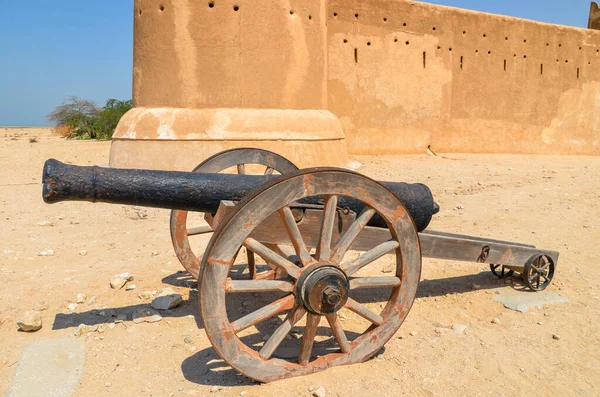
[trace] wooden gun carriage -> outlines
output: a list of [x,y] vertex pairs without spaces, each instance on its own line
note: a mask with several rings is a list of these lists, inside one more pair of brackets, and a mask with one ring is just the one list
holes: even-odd
[[[540,250],[531,245],[425,230],[438,208],[428,187],[420,184],[378,182],[352,171],[330,168],[299,170],[289,161],[274,153],[258,149],[235,149],[212,156],[191,173],[68,166],[55,160],[46,161],[43,178],[43,198],[47,203],[69,200],[130,204],[172,209],[170,228],[175,251],[184,268],[199,282],[200,312],[207,335],[219,355],[236,370],[253,379],[264,382],[313,373],[334,366],[363,362],[378,352],[399,328],[411,309],[419,285],[422,257],[490,264],[491,270],[500,278],[517,272],[523,275],[525,285],[536,292],[545,289],[552,280],[558,257],[558,252]],[[368,267],[386,255],[391,255],[393,268],[387,276],[368,276]],[[368,325],[362,331],[346,330],[340,314],[341,309],[349,310]],[[377,306],[359,302],[355,294],[379,289],[387,301]],[[191,249],[190,237],[206,233],[214,233],[202,257]],[[238,311],[259,295],[274,296],[272,302],[242,315]],[[188,225],[188,211],[204,212],[208,227]],[[329,325],[331,338],[316,342],[320,323]],[[251,165],[267,168],[262,175],[246,175]],[[239,252],[247,253],[240,270]],[[239,175],[218,173],[233,168]],[[274,331],[262,326],[275,321]],[[288,335],[303,334],[295,340]]]

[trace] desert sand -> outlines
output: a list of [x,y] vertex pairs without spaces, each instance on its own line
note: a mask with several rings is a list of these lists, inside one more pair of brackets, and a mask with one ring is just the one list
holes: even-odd
[[[554,281],[548,290],[567,298],[569,302],[532,309],[525,313],[509,310],[493,299],[497,292],[519,287],[517,277],[506,283],[492,276],[487,265],[424,259],[419,297],[402,327],[378,356],[360,365],[333,368],[317,374],[265,384],[254,383],[233,370],[217,356],[200,326],[196,286],[182,270],[170,244],[168,210],[133,208],[129,206],[70,202],[46,206],[41,200],[41,169],[48,157],[80,165],[107,165],[110,142],[67,141],[35,129],[13,130],[0,128],[0,211],[2,219],[0,245],[0,395],[10,390],[21,351],[30,342],[71,336],[79,324],[89,322],[110,324],[125,313],[127,320],[85,336],[85,365],[76,396],[106,395],[119,396],[309,396],[321,386],[328,396],[395,395],[420,396],[491,395],[498,396],[543,395],[600,395],[600,249],[600,157],[575,156],[469,155],[458,154],[401,156],[352,156],[352,160],[364,164],[358,171],[376,179],[426,183],[443,209],[434,218],[429,229],[529,243],[561,253]],[[150,302],[138,295],[170,286],[185,298],[182,305],[163,315],[161,322],[133,324],[130,313]],[[43,328],[35,333],[18,332],[16,320],[21,313],[34,307],[44,300],[49,307],[42,312]],[[132,291],[110,289],[109,281],[116,273],[131,272],[137,288]],[[88,297],[71,312],[67,306],[75,302],[79,293]],[[462,336],[450,329],[455,323],[467,326]],[[200,251],[209,239],[205,235],[196,242]],[[54,256],[37,256],[45,250],[54,250]],[[37,142],[30,143],[29,136],[38,136]],[[344,322],[351,324],[355,319],[350,315]]]

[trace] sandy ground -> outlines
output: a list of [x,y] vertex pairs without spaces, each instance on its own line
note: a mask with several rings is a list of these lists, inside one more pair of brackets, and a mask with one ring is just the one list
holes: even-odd
[[[430,229],[524,242],[562,253],[551,290],[566,297],[570,303],[552,305],[522,313],[510,311],[492,299],[497,290],[514,288],[492,277],[487,266],[425,259],[417,302],[400,330],[378,357],[359,365],[333,368],[314,375],[266,384],[253,383],[229,368],[215,353],[199,324],[197,292],[189,287],[170,243],[167,210],[148,209],[146,219],[140,219],[137,210],[127,206],[83,203],[44,204],[41,199],[40,178],[43,162],[51,157],[81,165],[108,163],[109,142],[64,141],[35,130],[14,131],[1,129],[0,211],[2,219],[0,244],[0,394],[8,391],[22,348],[29,342],[71,335],[80,322],[111,323],[119,316],[149,303],[138,297],[139,293],[171,286],[184,297],[184,303],[155,324],[126,322],[104,332],[86,336],[86,357],[82,381],[76,395],[146,396],[195,395],[250,396],[307,396],[318,387],[326,388],[328,396],[385,395],[433,396],[443,395],[600,395],[600,253],[600,158],[559,156],[467,155],[380,157],[353,157],[364,166],[358,171],[381,180],[418,181],[428,184],[443,209],[432,221]],[[16,319],[22,311],[30,310],[38,301],[46,301],[50,307],[43,313],[44,328],[36,333],[17,332]],[[127,271],[135,276],[136,291],[112,290],[108,283],[113,275]],[[80,304],[72,315],[67,307],[79,293],[98,297],[94,305]],[[448,330],[455,323],[468,327],[462,337]],[[36,254],[50,248],[56,255],[44,258]],[[29,143],[28,135],[40,136],[37,143]],[[345,323],[351,326],[356,318],[349,315]],[[207,237],[199,237],[198,245],[206,244]],[[474,283],[483,287],[474,291]]]

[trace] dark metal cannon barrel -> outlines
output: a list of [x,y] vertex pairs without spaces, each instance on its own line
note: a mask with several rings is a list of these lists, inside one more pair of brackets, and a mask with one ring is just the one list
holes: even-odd
[[[45,164],[43,172],[43,198],[46,203],[54,203],[62,201],[81,201],[100,202],[215,213],[222,200],[238,201],[258,187],[263,185],[275,176],[216,174],[107,168],[92,166],[79,166],[67,165],[51,158]],[[432,218],[439,210],[428,187],[422,184],[411,184],[391,182],[381,182],[388,188],[402,201],[411,215],[419,231],[425,230]],[[340,197],[338,205],[359,213],[365,205],[356,200]],[[318,204],[318,197],[311,200],[303,200],[302,204]],[[372,219],[373,226],[384,226],[381,219]]]

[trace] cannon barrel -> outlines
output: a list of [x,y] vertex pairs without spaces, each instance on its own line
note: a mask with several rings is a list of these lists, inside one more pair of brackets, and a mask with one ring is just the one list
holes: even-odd
[[[213,213],[216,212],[222,200],[238,201],[251,192],[277,176],[217,174],[107,168],[95,166],[80,166],[68,165],[51,159],[46,161],[43,172],[43,198],[46,203],[54,203],[62,201],[78,201],[101,202]],[[418,230],[423,231],[428,225],[433,215],[439,211],[439,207],[434,201],[430,189],[422,184],[412,184],[392,182],[381,182],[402,201],[411,215]],[[361,202],[341,196],[338,205],[359,213],[365,205]],[[375,216],[370,224],[374,226],[384,226],[382,219]],[[302,200],[302,204],[318,204],[318,197]]]

